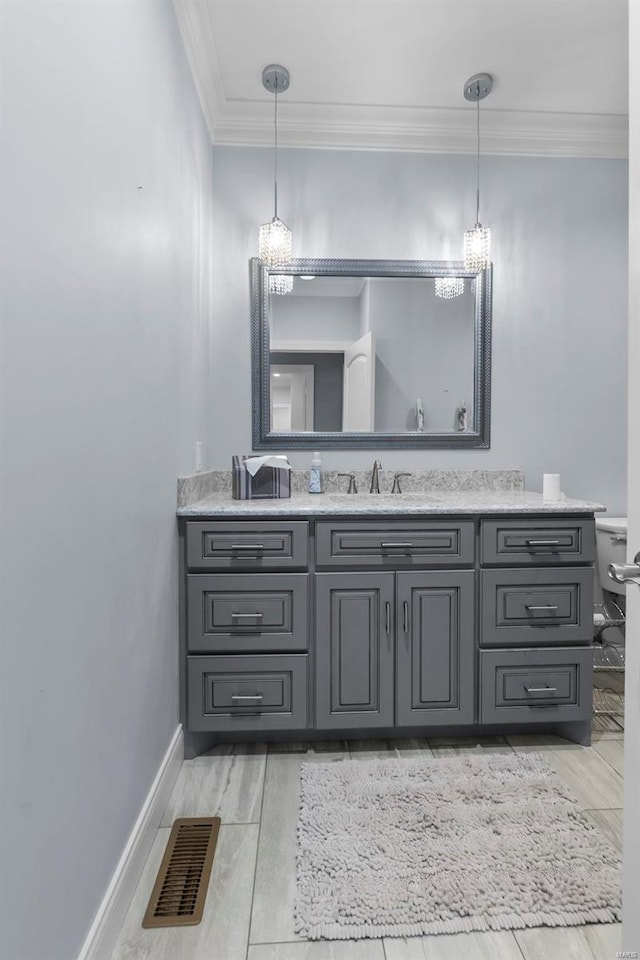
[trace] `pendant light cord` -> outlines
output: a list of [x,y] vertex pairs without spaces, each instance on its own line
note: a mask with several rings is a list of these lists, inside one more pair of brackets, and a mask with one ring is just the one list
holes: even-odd
[[476,211],[476,225],[479,225],[480,180],[480,101],[479,98],[476,102],[477,106],[477,162],[476,166],[477,180]]
[[276,76],[274,80],[275,108],[274,106],[274,219],[277,219],[277,189],[278,167],[278,146],[277,119],[278,97],[278,81]]

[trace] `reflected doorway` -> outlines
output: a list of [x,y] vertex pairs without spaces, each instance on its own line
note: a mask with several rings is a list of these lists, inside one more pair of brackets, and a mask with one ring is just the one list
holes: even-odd
[[275,432],[291,432],[312,431],[314,427],[314,365],[278,364],[270,364],[271,380],[271,430]]

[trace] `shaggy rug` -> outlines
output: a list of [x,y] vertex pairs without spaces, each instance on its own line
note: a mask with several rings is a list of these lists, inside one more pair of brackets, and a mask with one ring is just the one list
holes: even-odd
[[296,932],[308,939],[351,939],[578,924],[616,921],[621,918],[620,863],[613,846],[585,817],[573,796],[547,762],[538,754],[493,754],[440,759],[351,761],[302,765],[301,811],[298,826]]

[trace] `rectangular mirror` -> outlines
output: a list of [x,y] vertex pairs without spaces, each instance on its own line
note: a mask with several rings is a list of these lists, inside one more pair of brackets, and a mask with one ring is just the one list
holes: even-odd
[[[492,268],[478,274],[466,272],[461,261],[294,260],[285,268],[270,270],[257,258],[250,260],[252,355],[252,440],[254,449],[382,448],[489,448],[490,433],[490,368]],[[272,292],[273,285],[291,287],[286,294]]]

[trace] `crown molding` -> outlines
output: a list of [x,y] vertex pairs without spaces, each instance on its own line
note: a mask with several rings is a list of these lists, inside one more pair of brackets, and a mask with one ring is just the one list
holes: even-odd
[[[280,146],[344,149],[361,149],[448,154],[468,154],[477,151],[475,126],[462,111],[349,108],[306,106],[288,110],[281,105],[279,116],[278,137]],[[552,114],[485,111],[482,121],[482,154],[487,155],[626,159],[628,146],[628,123],[626,117],[564,114]],[[273,127],[270,119],[248,115],[228,103],[226,111],[218,116],[215,126],[215,144],[269,146],[273,144]]]
[[223,111],[223,81],[212,27],[207,9],[206,0],[173,0],[173,7],[204,117],[211,140],[215,143],[217,122]]
[[[450,109],[301,103],[292,100],[289,92],[279,100],[279,145],[292,147],[464,154],[476,152],[475,108]],[[483,155],[626,159],[628,155],[628,117],[621,115],[608,115],[502,111],[484,107],[481,113]],[[227,98],[217,53],[213,28],[206,0],[173,0],[173,4],[211,140],[217,145],[271,146],[273,142],[272,98],[244,101]]]

